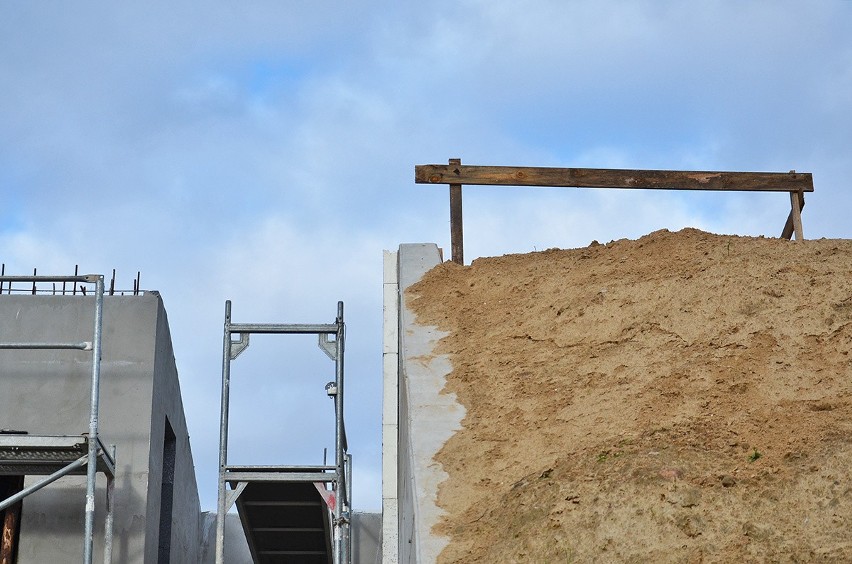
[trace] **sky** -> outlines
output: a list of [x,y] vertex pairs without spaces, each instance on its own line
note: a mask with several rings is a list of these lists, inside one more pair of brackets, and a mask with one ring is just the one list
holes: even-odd
[[[0,259],[8,273],[60,274],[117,271],[117,289],[131,289],[138,270],[142,289],[159,291],[167,308],[203,508],[215,509],[224,301],[233,300],[233,322],[331,323],[340,299],[346,307],[347,432],[354,463],[354,509],[379,510],[381,503],[381,380],[382,252],[410,242],[433,242],[449,250],[448,188],[414,184],[414,165],[446,163],[449,157],[479,165],[800,172],[812,172],[815,186],[803,214],[805,238],[852,238],[852,37],[852,2],[847,0],[797,1],[653,1],[475,0],[349,3],[314,0],[81,2],[0,0]],[[465,187],[465,258],[574,247],[690,226],[717,233],[778,236],[790,207],[786,194],[637,191],[548,188]],[[309,338],[258,336],[233,365],[230,464],[317,464],[332,445],[333,410],[323,388],[335,367]]]

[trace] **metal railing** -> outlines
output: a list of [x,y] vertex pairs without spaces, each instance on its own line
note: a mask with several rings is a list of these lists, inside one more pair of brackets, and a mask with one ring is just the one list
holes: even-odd
[[[79,265],[75,266],[73,277],[37,276],[37,269],[34,268],[32,277],[5,277],[6,266],[3,262],[0,266],[0,290],[0,295],[4,294],[59,295],[86,295],[86,284],[77,285],[78,280],[72,280],[72,278],[79,279],[86,277],[79,275]],[[141,286],[141,272],[137,271],[132,290],[116,290],[116,270],[113,268],[108,289],[105,282],[104,294],[111,296],[116,294],[123,295],[138,295],[142,293]],[[28,282],[27,287],[13,289],[12,282]],[[52,282],[52,286],[48,288],[38,287],[38,282]],[[61,282],[61,286],[57,287],[57,282]],[[72,282],[71,287],[68,287],[68,282]],[[8,286],[5,285],[8,280]]]

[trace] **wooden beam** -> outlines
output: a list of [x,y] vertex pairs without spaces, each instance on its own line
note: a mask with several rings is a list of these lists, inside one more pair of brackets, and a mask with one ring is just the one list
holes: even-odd
[[[791,200],[791,210],[789,214],[784,227],[782,231],[781,238],[787,239],[791,240],[795,230],[795,221],[794,214],[795,206]],[[801,227],[801,212],[805,205],[805,200],[802,192],[798,192],[796,195],[799,205],[798,210],[799,224]],[[791,198],[793,197],[793,193],[791,191]]]
[[803,241],[803,230],[801,218],[801,211],[799,203],[799,192],[790,192],[791,211],[796,239],[796,241]]
[[447,165],[415,165],[415,183],[425,184],[527,186],[686,190],[760,191],[789,192],[810,192],[814,191],[812,174],[792,171],[788,173],[647,170],[564,168],[488,166],[451,164]]
[[[451,236],[451,260],[461,265],[464,265],[463,236],[462,186],[461,184],[450,184],[450,214]],[[461,163],[460,159],[449,159],[449,167],[460,166]]]

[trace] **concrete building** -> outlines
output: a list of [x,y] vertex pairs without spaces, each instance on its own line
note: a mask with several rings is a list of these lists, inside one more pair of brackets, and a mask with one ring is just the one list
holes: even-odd
[[[136,296],[108,296],[104,298],[101,374],[100,437],[105,444],[117,444],[113,557],[120,562],[197,561],[200,507],[191,452],[165,309],[158,293],[152,292]],[[92,352],[71,350],[5,350],[0,358],[3,392],[0,396],[0,428],[36,435],[85,435],[89,428],[90,377]],[[82,555],[85,494],[85,477],[69,476],[25,498],[21,517],[18,562],[76,562]],[[0,301],[0,342],[56,342],[92,340],[93,296],[3,295]],[[98,517],[94,555],[103,551],[103,517]],[[100,483],[95,507],[105,508],[104,488]]]
[[[176,563],[213,562],[215,539],[215,511],[202,513],[166,311],[158,292],[143,292],[138,295],[104,296],[101,367],[99,436],[105,445],[116,444],[112,562],[128,563],[171,562]],[[82,436],[88,434],[92,352],[84,350],[0,350],[0,430],[16,434]],[[23,499],[16,545],[18,563],[80,562],[83,554],[86,476],[66,476]],[[34,295],[0,294],[0,342],[91,342],[95,297],[78,295]],[[377,562],[380,533],[377,515],[355,514],[353,518],[354,562]],[[252,562],[238,516],[230,513],[226,522],[226,563]],[[106,479],[98,474],[95,501],[94,562],[102,562],[105,535]],[[0,492],[11,483],[8,475],[0,477]],[[31,485],[39,476],[27,476],[25,484]]]

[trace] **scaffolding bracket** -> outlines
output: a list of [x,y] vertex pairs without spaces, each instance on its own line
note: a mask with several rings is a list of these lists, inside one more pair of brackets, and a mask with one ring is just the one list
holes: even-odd
[[329,334],[325,333],[320,333],[318,337],[318,345],[321,350],[333,361],[337,361],[337,346],[336,341],[329,340]]
[[227,492],[226,496],[226,511],[231,509],[239,496],[245,489],[249,482],[239,482],[233,490]]
[[240,337],[241,338],[237,341],[230,340],[230,359],[233,360],[237,358],[249,345],[250,332],[239,333]]
[[325,484],[321,482],[313,482],[313,483],[329,510],[333,512],[336,506],[336,497],[334,491],[326,489]]

